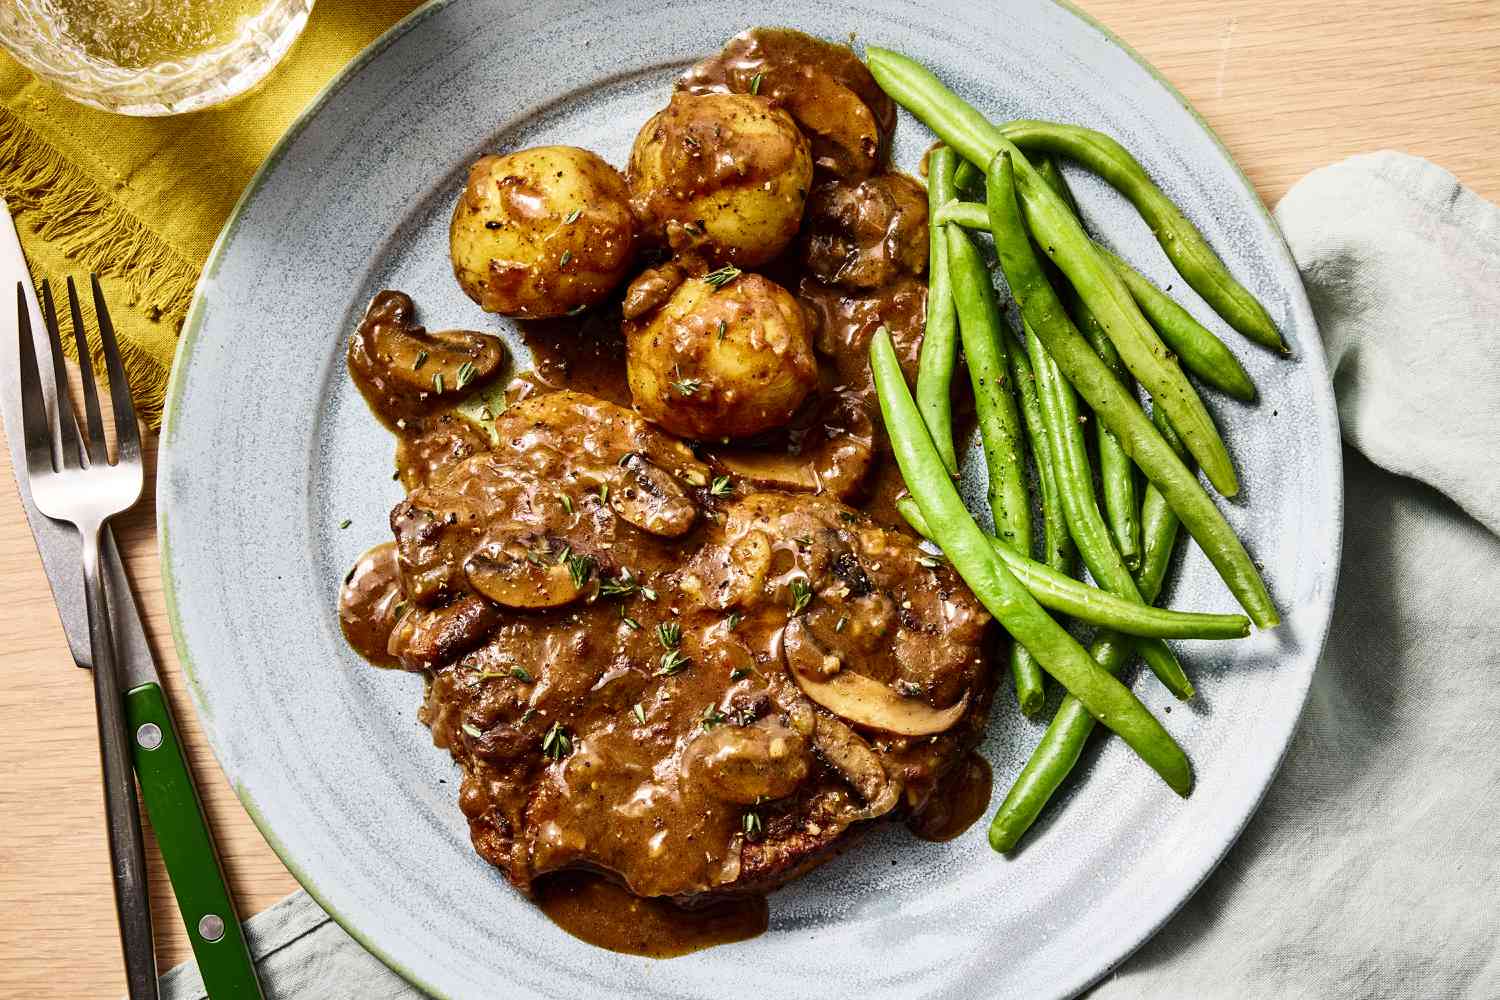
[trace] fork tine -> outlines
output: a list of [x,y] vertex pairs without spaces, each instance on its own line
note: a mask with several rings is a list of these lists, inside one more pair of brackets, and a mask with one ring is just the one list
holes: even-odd
[[139,463],[141,458],[140,434],[130,388],[123,367],[115,334],[97,275],[91,274],[92,291],[103,351],[109,378],[109,388],[114,414],[117,442],[117,462]]
[[86,434],[84,438],[84,449],[91,465],[97,462],[108,462],[107,440],[103,428],[101,411],[92,364],[91,353],[88,347],[80,304],[73,278],[69,276],[67,280],[68,299],[75,346],[81,375],[86,415]]
[[50,345],[55,397],[54,439],[59,447],[59,468],[82,468],[76,418],[69,390],[65,357],[62,351],[60,330],[49,282],[44,278],[42,284],[44,321]]
[[17,295],[19,342],[19,354],[18,358],[23,432],[29,477],[52,472],[54,468],[51,431],[48,420],[35,348],[34,337],[23,284],[17,282]]

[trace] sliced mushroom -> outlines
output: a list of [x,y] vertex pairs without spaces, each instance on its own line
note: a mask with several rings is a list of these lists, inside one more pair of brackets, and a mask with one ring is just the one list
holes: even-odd
[[561,560],[549,552],[537,553],[514,546],[507,549],[476,552],[464,564],[466,578],[474,590],[502,606],[521,609],[542,609],[560,607],[580,598],[586,591],[587,575],[576,560],[582,557],[568,556]]
[[818,715],[813,738],[814,746],[820,756],[850,784],[866,803],[863,815],[867,818],[873,818],[889,812],[899,800],[901,787],[887,775],[879,759],[869,745],[842,722],[826,716]]
[[804,75],[789,100],[788,110],[809,135],[816,166],[839,177],[858,178],[872,174],[878,165],[880,134],[873,112],[857,94],[830,76],[817,72]]
[[499,372],[504,356],[503,343],[496,337],[476,332],[457,330],[430,332],[420,325],[383,322],[374,325],[370,337],[374,358],[386,366],[391,378],[411,388],[440,396],[461,394],[493,377]]
[[482,597],[468,594],[443,607],[430,611],[413,611],[404,615],[390,636],[389,652],[409,670],[431,670],[462,655],[480,644],[491,632],[498,620],[498,610]]
[[813,641],[800,617],[788,621],[782,637],[784,658],[794,679],[808,698],[842,718],[859,725],[900,735],[922,736],[945,732],[960,719],[967,707],[969,694],[966,690],[960,701],[946,709],[935,709],[922,701],[901,696],[888,686],[856,672],[840,670],[830,675],[828,668],[830,657]]
[[679,537],[691,529],[697,517],[697,507],[685,491],[669,473],[637,454],[632,453],[614,470],[608,500],[612,510],[625,521],[651,534],[666,537]]

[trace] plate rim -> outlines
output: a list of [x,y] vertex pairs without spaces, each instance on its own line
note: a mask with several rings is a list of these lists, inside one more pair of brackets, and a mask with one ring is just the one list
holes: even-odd
[[[169,516],[175,492],[170,483],[179,410],[194,350],[209,315],[205,287],[212,282],[242,221],[245,209],[289,148],[350,79],[404,35],[458,0],[427,0],[377,36],[321,87],[276,141],[236,201],[207,256],[176,346],[165,395],[156,485],[158,554],[165,607],[173,643],[200,727],[222,773],[265,842],[311,898],[351,938],[413,986],[434,996],[447,996],[391,955],[328,900],[328,895],[282,841],[245,785],[230,774],[181,618],[173,567]],[[1292,310],[1306,318],[1311,337],[1297,349],[1296,362],[1313,364],[1315,380],[1329,387],[1320,410],[1326,447],[1320,458],[1331,474],[1330,589],[1316,627],[1316,645],[1307,659],[1309,667],[1294,679],[1296,712],[1288,712],[1277,732],[1280,747],[1250,805],[1220,845],[1214,857],[1195,878],[1184,880],[1175,900],[1116,939],[1108,957],[1066,980],[1066,997],[1079,994],[1108,976],[1161,930],[1185,906],[1222,863],[1259,810],[1285,760],[1309,697],[1312,680],[1327,640],[1342,569],[1344,514],[1343,454],[1335,399],[1320,332],[1296,263],[1273,214],[1216,130],[1164,74],[1115,32],[1069,0],[1045,0],[1086,24],[1150,75],[1199,126],[1219,150],[1274,236],[1274,256],[1298,279],[1287,289]]]

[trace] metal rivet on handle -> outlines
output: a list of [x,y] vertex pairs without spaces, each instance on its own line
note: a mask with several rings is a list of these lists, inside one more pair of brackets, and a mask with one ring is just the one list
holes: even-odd
[[217,942],[223,938],[225,931],[224,921],[220,916],[211,913],[202,917],[198,923],[198,932],[203,939],[209,942]]
[[136,734],[137,743],[145,750],[154,750],[161,746],[163,739],[163,734],[161,728],[156,723],[148,722],[139,727]]

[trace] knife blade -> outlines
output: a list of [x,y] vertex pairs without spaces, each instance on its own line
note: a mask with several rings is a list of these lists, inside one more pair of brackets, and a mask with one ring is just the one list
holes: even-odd
[[[207,992],[215,1000],[264,1000],[209,827],[165,696],[137,606],[112,531],[106,527],[101,543],[107,592],[126,711],[132,735],[132,754],[141,791]],[[0,415],[10,449],[15,483],[47,577],[73,659],[80,668],[92,666],[78,536],[72,528],[41,515],[32,501],[21,435],[19,344],[12,332],[0,337]],[[0,198],[0,288],[22,284],[33,331],[45,331],[30,272],[7,203]],[[44,338],[36,354],[48,414],[57,412],[50,350]],[[15,331],[14,321],[0,322],[0,330]]]

